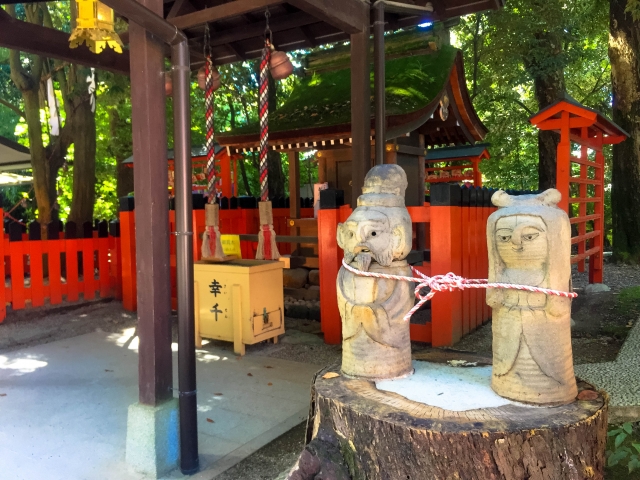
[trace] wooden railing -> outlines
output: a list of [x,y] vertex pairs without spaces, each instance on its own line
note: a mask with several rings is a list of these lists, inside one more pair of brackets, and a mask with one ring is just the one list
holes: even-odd
[[42,227],[36,222],[29,223],[28,234],[19,223],[12,223],[0,242],[0,255],[4,260],[4,288],[0,289],[0,322],[6,317],[6,308],[9,304],[13,310],[50,305],[109,297],[122,298],[120,247],[118,236],[120,231],[118,223],[109,224],[105,221],[94,225],[87,223],[78,228],[74,222],[68,222],[62,229],[59,221],[49,224],[46,229],[47,239],[42,241]]
[[[135,225],[134,204],[133,197],[126,199],[121,199],[120,212],[122,259],[123,306],[126,310],[135,311],[137,307],[137,296],[135,250]],[[256,199],[242,197],[238,199],[234,198],[228,199],[222,198],[220,214],[220,230],[222,234],[256,234],[259,230],[259,218]],[[201,195],[194,194],[193,201],[193,255],[196,262],[201,259],[202,236],[205,230],[204,200]],[[273,208],[274,229],[277,235],[288,236],[290,211],[286,208],[284,199],[277,199],[272,203],[277,206]],[[176,242],[175,235],[170,235],[170,261],[172,304],[173,308],[177,307],[176,274]],[[241,240],[242,258],[255,258],[257,247],[257,241]],[[290,243],[279,241],[278,247],[281,254],[291,253]],[[169,226],[170,232],[175,231],[175,210],[169,210]],[[301,217],[306,218],[313,217],[314,211],[312,207],[301,208]],[[310,200],[304,200],[306,205],[310,205]]]
[[[418,230],[416,225],[427,224],[427,253],[417,257],[430,258],[413,266],[429,277],[450,272],[470,278],[486,278],[488,269],[486,227],[487,218],[495,208],[491,207],[490,200],[493,191],[485,188],[464,187],[454,184],[440,184],[432,186],[430,203],[416,207],[408,207],[414,228],[414,239]],[[430,309],[430,321],[423,323],[410,323],[411,340],[431,343],[434,347],[452,345],[464,335],[471,332],[490,319],[490,309],[486,304],[484,291],[471,291],[438,293],[428,305]],[[318,218],[320,269],[320,293],[322,328],[326,343],[337,344],[341,343],[341,321],[337,304],[336,280],[341,264],[343,253],[336,243],[337,224],[346,220],[352,211],[350,206],[341,206],[337,208],[321,208]]]

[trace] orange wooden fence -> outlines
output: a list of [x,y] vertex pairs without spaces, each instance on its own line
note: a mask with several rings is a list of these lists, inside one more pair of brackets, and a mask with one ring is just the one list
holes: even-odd
[[[615,144],[625,140],[628,134],[617,125],[600,113],[584,106],[570,98],[565,98],[544,109],[530,119],[532,124],[542,130],[554,131],[560,134],[560,141],[557,148],[556,187],[563,197],[559,205],[570,215],[572,225],[577,225],[572,238],[572,245],[577,245],[577,250],[572,257],[572,263],[577,263],[579,272],[585,271],[585,260],[589,259],[589,283],[603,283],[604,217],[604,161],[603,146],[610,144]],[[579,149],[577,156],[571,153],[576,145]]]
[[[134,202],[132,196],[121,200],[120,208],[122,280],[123,286],[123,306],[126,310],[133,311],[137,309],[136,265],[135,258],[135,227]],[[235,199],[223,199],[220,215],[220,230],[222,234],[257,234],[259,230],[259,218],[256,200],[244,198],[242,204],[248,208],[239,208]],[[197,193],[194,197],[193,224],[193,255],[196,262],[201,258],[201,250],[202,236],[205,230],[204,200]],[[274,228],[277,235],[289,235],[289,222],[290,212],[288,208],[273,208]],[[177,307],[176,272],[176,236],[170,235],[170,261],[172,304],[173,308]],[[242,258],[255,258],[257,247],[257,242],[241,241]],[[291,246],[287,243],[278,243],[278,247],[281,254],[291,254]],[[301,208],[301,218],[313,218],[314,208]],[[169,210],[169,223],[170,231],[175,231],[175,210]],[[235,208],[225,208],[232,204]]]
[[36,221],[29,224],[29,234],[25,235],[20,224],[14,222],[10,225],[8,234],[3,234],[0,243],[0,256],[4,261],[4,288],[0,289],[0,321],[5,320],[7,305],[15,310],[46,305],[58,305],[64,301],[69,302],[111,297],[121,298],[120,251],[118,237],[119,229],[117,225],[111,225],[111,234],[108,222],[100,222],[95,228],[89,223],[82,225],[80,230],[73,222],[67,223],[64,233],[60,231],[58,221],[47,226],[47,240],[41,240],[41,227]]
[[[432,185],[431,202],[419,207],[408,207],[414,226],[423,222],[435,228],[428,228],[430,249],[423,257],[431,260],[420,261],[414,266],[423,273],[431,276],[450,272],[470,278],[486,278],[488,269],[486,227],[488,216],[496,209],[490,206],[490,196],[495,191],[484,188],[467,187],[451,184]],[[472,331],[490,319],[490,310],[485,301],[485,292],[480,289],[471,291],[438,293],[427,305],[430,310],[430,321],[423,323],[412,322],[410,326],[411,339],[415,341],[428,342],[435,346],[452,345],[464,335]],[[343,256],[342,250],[336,245],[337,224],[345,221],[351,213],[350,205],[336,208],[320,209],[318,217],[320,272],[320,292],[322,330],[327,343],[336,344],[341,343],[341,321],[337,304],[336,280]]]

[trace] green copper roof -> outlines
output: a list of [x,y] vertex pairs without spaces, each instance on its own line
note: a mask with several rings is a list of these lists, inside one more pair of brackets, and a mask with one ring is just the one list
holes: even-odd
[[[269,115],[269,132],[281,132],[293,130],[349,124],[351,120],[350,97],[350,68],[343,68],[308,75],[300,80],[284,105]],[[438,96],[446,84],[458,50],[445,44],[436,51],[421,50],[415,54],[386,60],[386,111],[388,116],[408,114],[424,108]],[[227,137],[258,133],[258,124],[243,126],[229,132],[221,132],[221,136]],[[339,63],[340,58],[334,58],[332,64]],[[373,93],[373,74],[371,84]],[[318,60],[310,62],[318,64]],[[328,66],[326,61],[322,67]],[[373,95],[371,101],[373,108]],[[414,47],[416,42],[411,42]]]

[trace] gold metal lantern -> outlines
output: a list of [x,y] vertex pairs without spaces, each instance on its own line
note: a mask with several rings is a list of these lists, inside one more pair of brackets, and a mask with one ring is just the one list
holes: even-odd
[[92,52],[97,54],[103,51],[107,47],[111,48],[121,54],[123,43],[114,29],[114,14],[113,10],[104,4],[96,0],[76,0],[77,12],[77,18],[76,25],[70,37],[70,47],[75,48],[85,42]]

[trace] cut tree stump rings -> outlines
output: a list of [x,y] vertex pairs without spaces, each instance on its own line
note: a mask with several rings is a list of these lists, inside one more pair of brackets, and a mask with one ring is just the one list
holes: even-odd
[[289,480],[308,480],[320,478],[383,480],[493,480],[565,480],[602,479],[605,463],[605,448],[607,437],[607,396],[584,382],[579,382],[580,399],[571,404],[557,407],[533,407],[514,405],[460,412],[449,411],[415,402],[393,393],[377,390],[373,382],[343,377],[322,378],[328,372],[340,372],[338,364],[318,372],[313,384],[311,406],[307,432],[307,445],[289,476]]

